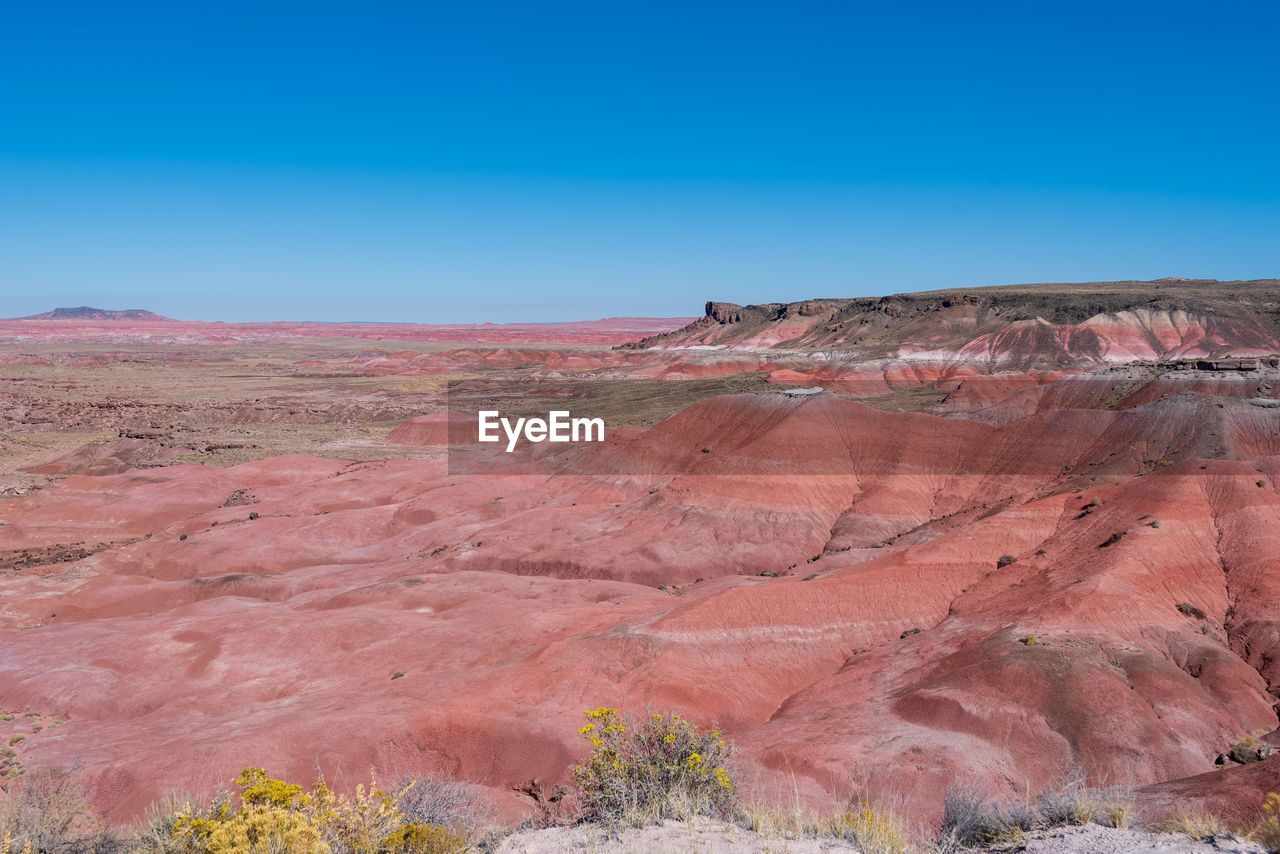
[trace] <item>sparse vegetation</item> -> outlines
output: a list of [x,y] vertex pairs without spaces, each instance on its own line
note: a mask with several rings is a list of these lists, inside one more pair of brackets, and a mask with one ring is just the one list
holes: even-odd
[[1017,557],[1011,554],[1004,554],[997,560],[997,566],[999,569],[1017,562]]
[[321,778],[305,791],[302,786],[269,777],[263,769],[249,767],[235,782],[241,789],[237,804],[225,796],[206,808],[181,807],[173,813],[172,846],[158,833],[162,846],[152,850],[169,854],[270,854],[300,851],[309,854],[459,854],[468,848],[468,840],[460,828],[414,821],[400,811],[416,781],[409,781],[398,794],[386,793],[373,778],[367,788],[359,784],[351,796],[335,794]]
[[1165,817],[1157,824],[1156,829],[1167,832],[1179,833],[1199,841],[1209,841],[1226,834],[1228,830],[1221,820],[1209,813],[1180,810]]
[[1128,531],[1127,530],[1123,530],[1114,533],[1105,541],[1099,545],[1099,548],[1107,548],[1119,542],[1127,535]]
[[1184,615],[1200,620],[1206,619],[1206,614],[1203,610],[1188,602],[1181,602],[1176,606],[1178,611]]
[[940,850],[953,850],[963,847],[1006,846],[1018,844],[1029,831],[1057,826],[1093,824],[1117,828],[1128,828],[1134,824],[1134,803],[1130,791],[1118,787],[1090,788],[1079,782],[1071,782],[1055,790],[1044,793],[1033,803],[1002,803],[983,796],[970,787],[955,787],[946,796],[938,844]]
[[1280,852],[1280,794],[1268,793],[1265,798],[1262,807],[1263,818],[1256,832],[1257,839],[1272,852]]
[[175,834],[175,827],[181,817],[192,812],[196,809],[197,800],[189,795],[178,793],[171,793],[147,808],[139,824],[133,831],[132,836],[133,848],[129,849],[130,854],[178,854],[182,849],[182,842]]
[[397,807],[408,822],[423,826],[431,825],[453,828],[480,828],[490,823],[492,815],[480,799],[478,787],[468,783],[454,780],[429,773],[406,776],[396,786]]
[[949,851],[957,847],[973,847],[1015,843],[1041,821],[1033,806],[1026,804],[1000,804],[983,797],[970,787],[958,786],[949,791],[944,801],[944,809],[939,838],[939,847]]
[[112,854],[119,849],[118,841],[109,834],[105,825],[92,816],[86,804],[82,789],[74,776],[66,772],[40,771],[14,776],[7,784],[0,802],[0,845],[7,845],[15,854]]
[[789,810],[753,804],[740,807],[736,816],[737,823],[755,832],[776,836],[791,840],[809,838],[831,838],[854,843],[864,854],[904,854],[912,850],[909,832],[900,818],[891,812],[878,809],[864,803],[859,803],[833,815],[825,815],[798,808]]
[[585,712],[589,722],[578,732],[592,743],[593,751],[585,763],[572,769],[583,817],[592,821],[639,826],[669,818],[686,819],[701,815],[730,818],[737,803],[737,789],[725,765],[733,750],[718,730],[701,731],[696,724],[676,714],[655,714],[638,723],[624,717],[615,709],[604,707]]
[[[403,777],[390,792],[380,789],[375,779],[348,796],[335,794],[321,778],[308,788],[270,777],[264,770],[250,767],[235,782],[239,795],[222,794],[201,805],[191,796],[173,795],[154,805],[127,839],[113,834],[90,813],[72,776],[45,772],[23,777],[0,793],[0,854],[440,854],[492,851],[508,830],[492,829],[480,838],[474,834],[491,819],[476,786],[427,774]],[[590,760],[574,772],[584,807],[595,783],[601,783],[607,799],[594,801],[595,813],[582,809],[578,816],[613,829],[713,815],[770,838],[840,840],[867,854],[906,854],[920,849],[906,823],[894,812],[857,800],[833,814],[739,803],[726,770],[709,762],[726,760],[733,748],[714,730],[703,731],[677,715],[654,715],[635,724],[612,709],[590,711],[583,732],[594,744]],[[946,796],[940,834],[926,850],[954,853],[963,849],[1008,849],[1022,844],[1028,834],[1058,826],[1092,824],[1123,829],[1133,826],[1133,801],[1128,790],[1118,787],[1091,788],[1078,780],[1030,801],[1003,802],[983,796],[971,787],[956,787]],[[1165,817],[1154,829],[1206,842],[1229,835],[1226,824],[1211,814],[1180,811]],[[1280,795],[1270,794],[1263,805],[1263,819],[1251,835],[1280,854]],[[562,813],[555,824],[569,821]]]
[[1076,518],[1081,519],[1086,517],[1096,511],[1099,506],[1101,506],[1101,502],[1096,496],[1087,501]]
[[1230,760],[1240,764],[1248,764],[1259,760],[1258,742],[1253,737],[1248,737],[1232,746],[1226,755]]
[[1109,827],[1122,828],[1132,826],[1134,806],[1132,792],[1122,787],[1089,787],[1078,781],[1073,781],[1040,796],[1037,800],[1037,808],[1044,822],[1050,825],[1082,825],[1091,823]]

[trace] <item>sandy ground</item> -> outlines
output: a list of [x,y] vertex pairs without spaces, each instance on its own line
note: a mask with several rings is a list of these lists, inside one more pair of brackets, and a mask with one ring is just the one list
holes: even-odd
[[1266,849],[1259,844],[1232,837],[1219,838],[1211,841],[1197,841],[1181,834],[1161,833],[1116,829],[1090,825],[1081,827],[1065,827],[1042,831],[1030,835],[1024,847],[1017,849],[1030,854],[1144,854],[1206,854],[1210,852],[1232,852],[1236,854],[1265,854]]
[[[854,844],[831,839],[791,839],[756,833],[737,826],[701,819],[687,823],[670,821],[643,829],[629,828],[611,837],[601,828],[592,825],[518,833],[506,838],[497,850],[502,854],[556,854],[560,852],[592,852],[596,854],[777,854],[815,854],[819,852],[861,852]],[[1234,854],[1265,854],[1266,850],[1259,844],[1229,837],[1207,841],[1197,841],[1183,835],[1108,828],[1090,825],[1082,827],[1059,827],[1030,834],[1023,845],[993,850],[1024,852],[1028,854],[1208,854],[1212,852],[1230,852]]]

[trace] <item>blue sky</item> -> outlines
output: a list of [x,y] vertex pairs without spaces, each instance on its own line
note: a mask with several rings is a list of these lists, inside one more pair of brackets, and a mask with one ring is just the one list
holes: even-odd
[[1200,276],[1224,279],[1280,276],[1280,77],[1273,57],[1280,7],[1270,3],[916,2],[375,3],[63,3],[55,1],[10,6],[0,33],[0,317],[62,306],[142,307],[186,319],[267,320],[541,321],[623,315],[696,315],[707,298],[746,303],[1014,282]]

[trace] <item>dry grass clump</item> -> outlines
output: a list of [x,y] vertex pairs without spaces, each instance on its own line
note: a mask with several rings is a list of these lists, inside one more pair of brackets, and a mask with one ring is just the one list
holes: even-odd
[[1159,831],[1182,834],[1198,841],[1209,841],[1229,834],[1229,829],[1220,819],[1211,814],[1203,812],[1194,812],[1183,809],[1179,810],[1164,817],[1155,827]]
[[944,802],[944,812],[937,845],[942,850],[1010,845],[1020,843],[1029,831],[1057,826],[1093,824],[1117,828],[1127,828],[1134,825],[1134,803],[1131,793],[1123,787],[1090,788],[1077,780],[1040,795],[1034,803],[1019,802],[1002,803],[983,796],[970,787],[961,786],[951,789]]
[[944,811],[939,833],[938,846],[942,850],[1012,844],[1020,841],[1027,832],[1043,824],[1038,812],[1033,805],[1022,803],[1003,804],[981,796],[971,787],[960,786],[951,788],[944,800]]
[[697,725],[676,714],[654,714],[638,723],[621,716],[616,709],[602,707],[585,713],[589,722],[578,731],[592,743],[593,751],[585,763],[572,768],[584,820],[641,827],[667,819],[687,820],[699,815],[730,818],[737,803],[737,788],[725,766],[733,750],[718,730],[701,731]]
[[1036,806],[1043,822],[1049,826],[1095,824],[1116,828],[1128,828],[1134,824],[1134,800],[1131,791],[1124,787],[1089,787],[1079,781],[1072,781],[1053,791],[1042,794],[1037,800]]
[[851,806],[843,812],[831,815],[822,814],[801,809],[788,810],[752,804],[741,807],[736,817],[738,823],[754,832],[781,837],[785,839],[829,838],[852,842],[865,854],[905,854],[912,850],[909,832],[904,822],[892,812],[877,809],[864,803]]

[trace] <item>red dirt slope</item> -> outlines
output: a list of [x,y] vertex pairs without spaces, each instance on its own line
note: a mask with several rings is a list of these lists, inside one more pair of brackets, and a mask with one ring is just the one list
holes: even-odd
[[101,477],[75,477],[1,505],[0,707],[62,716],[67,722],[21,741],[23,764],[84,764],[102,805],[128,816],[168,788],[209,789],[249,762],[303,778],[318,764],[332,780],[429,767],[485,784],[510,811],[510,786],[530,778],[559,781],[585,747],[574,734],[583,707],[670,708],[725,725],[743,747],[739,777],[748,790],[831,804],[856,792],[904,800],[918,816],[934,815],[954,778],[973,779],[1018,796],[1083,768],[1114,781],[1151,784],[1213,771],[1213,757],[1237,740],[1276,728],[1273,689],[1280,681],[1280,549],[1280,409],[1185,395],[1126,410],[1045,412],[1002,426],[909,413],[885,413],[833,397],[771,393],[712,399],[645,431],[556,458],[569,474],[451,474],[443,461],[404,460],[359,464],[286,456],[225,469],[179,466]]

